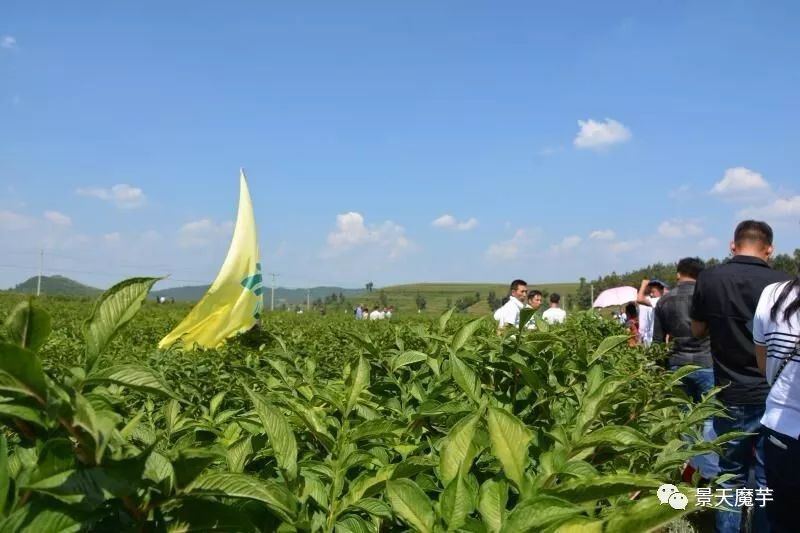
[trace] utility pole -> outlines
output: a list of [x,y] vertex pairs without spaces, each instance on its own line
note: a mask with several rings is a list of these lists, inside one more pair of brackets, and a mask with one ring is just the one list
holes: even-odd
[[589,305],[593,306],[594,302],[594,288],[593,284],[590,284],[591,298],[591,304]]
[[306,289],[307,293],[307,312],[310,311],[310,289]]
[[43,267],[43,260],[44,250],[40,248],[40,256],[39,271],[37,285],[37,297],[40,296],[41,288],[41,283]]
[[274,311],[274,301],[275,281],[277,276],[278,278],[279,274],[277,273],[268,273],[269,277],[270,275],[272,279],[271,286],[271,300],[270,311]]

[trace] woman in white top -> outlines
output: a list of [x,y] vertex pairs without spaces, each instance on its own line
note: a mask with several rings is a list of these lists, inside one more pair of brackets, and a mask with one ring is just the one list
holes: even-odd
[[768,487],[772,492],[773,501],[767,501],[765,507],[770,524],[770,532],[798,531],[797,504],[800,498],[800,275],[791,281],[769,285],[763,291],[758,304],[753,324],[753,336],[759,369],[764,373],[771,388],[766,401],[765,413],[761,420],[765,433],[765,463]]

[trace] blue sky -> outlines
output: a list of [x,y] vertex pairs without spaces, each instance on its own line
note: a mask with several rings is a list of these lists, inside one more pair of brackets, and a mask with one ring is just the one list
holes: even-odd
[[773,223],[779,252],[800,246],[800,101],[799,6],[792,2],[532,2],[148,2],[9,2],[0,5],[0,250],[0,287],[8,287],[36,272],[39,248],[45,247],[45,269],[103,287],[127,275],[172,273],[171,285],[210,281],[223,259],[235,215],[239,166],[247,170],[258,220],[264,270],[278,273],[284,286],[389,284],[418,281],[567,281],[686,255],[725,256],[734,223],[748,215]]

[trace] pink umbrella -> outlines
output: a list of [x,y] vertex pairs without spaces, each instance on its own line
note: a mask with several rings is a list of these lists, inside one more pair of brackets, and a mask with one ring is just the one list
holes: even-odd
[[620,306],[632,301],[636,301],[638,292],[634,287],[626,286],[619,287],[608,289],[600,293],[593,303],[593,307],[598,308],[616,306]]

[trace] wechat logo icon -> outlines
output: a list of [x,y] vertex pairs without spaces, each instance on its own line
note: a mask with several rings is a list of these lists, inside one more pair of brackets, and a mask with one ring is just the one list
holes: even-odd
[[668,504],[675,510],[685,510],[688,504],[688,498],[678,490],[677,486],[670,484],[662,484],[657,491],[657,496],[661,504],[661,505]]

